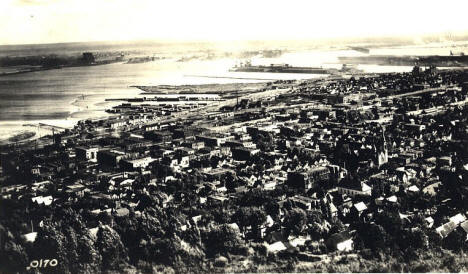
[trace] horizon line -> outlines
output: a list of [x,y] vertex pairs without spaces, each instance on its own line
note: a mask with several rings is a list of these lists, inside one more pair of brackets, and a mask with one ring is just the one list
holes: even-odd
[[151,38],[116,40],[99,40],[77,41],[52,42],[26,43],[22,43],[0,44],[0,47],[21,46],[57,45],[62,44],[75,44],[98,43],[144,43],[146,42],[167,44],[174,43],[211,43],[215,44],[228,43],[242,43],[265,42],[314,42],[312,41],[323,42],[341,40],[350,40],[383,39],[393,39],[397,40],[399,39],[406,40],[404,39],[414,40],[417,38],[431,38],[431,36],[438,36],[443,37],[446,39],[451,37],[456,38],[465,38],[468,42],[468,30],[465,31],[449,32],[424,33],[416,36],[411,34],[393,35],[389,34],[385,35],[371,36],[344,36],[328,37],[306,38],[282,38],[277,39],[273,38],[259,39],[224,40],[208,39],[191,39],[169,38]]

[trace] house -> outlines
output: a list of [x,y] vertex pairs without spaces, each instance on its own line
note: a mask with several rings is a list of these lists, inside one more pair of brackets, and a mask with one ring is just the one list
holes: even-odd
[[275,222],[271,216],[269,215],[267,215],[266,220],[264,225],[269,228],[270,227],[272,227],[275,223]]
[[41,204],[43,204],[47,206],[49,205],[53,202],[54,198],[51,196],[46,196],[44,197],[42,196],[32,197],[32,202],[34,202],[40,205]]
[[332,217],[337,217],[338,215],[338,210],[334,204],[332,203],[334,202],[329,202],[327,206],[329,217],[334,218]]
[[288,237],[289,243],[292,247],[304,246],[306,241],[310,240],[311,239],[310,236],[305,236],[293,237],[292,235]]
[[407,191],[414,193],[416,193],[420,191],[418,187],[414,185],[413,185],[409,187],[408,186]]
[[86,188],[85,186],[79,183],[74,183],[76,184],[66,186],[67,190],[66,189],[66,193],[70,194],[74,194],[78,197],[83,197],[85,192]]
[[36,182],[32,184],[32,190],[37,191],[37,190],[46,189],[47,186],[52,184],[52,182],[48,180],[45,181],[37,182]]
[[394,195],[391,196],[387,198],[386,197],[386,201],[390,204],[394,204],[398,202],[398,200],[396,196]]
[[383,197],[379,197],[379,198],[374,199],[375,204],[378,206],[379,206],[383,205],[384,199]]
[[179,156],[181,157],[177,157],[179,164],[179,165],[181,168],[185,168],[189,167],[190,163],[190,158],[192,157],[188,156]]
[[189,147],[190,147],[195,150],[197,150],[201,149],[205,147],[205,143],[202,141],[194,141],[196,142],[188,143]]
[[299,195],[293,196],[295,197],[290,198],[290,200],[294,206],[299,207],[305,210],[310,211],[315,205],[314,200],[308,197],[303,196]]
[[428,217],[426,218],[425,219],[426,225],[429,229],[430,228],[432,227],[434,223],[434,219],[432,217]]
[[131,189],[131,187],[135,180],[133,179],[128,179],[124,177],[116,177],[118,178],[113,178],[109,180],[109,190],[112,191],[118,189]]
[[224,168],[217,168],[209,170],[208,170],[202,173],[205,175],[209,181],[221,180],[223,178],[229,173],[235,176],[235,172],[233,170]]
[[225,201],[229,200],[229,198],[221,196],[215,195],[211,195],[207,197],[209,202],[212,204],[221,205],[225,203]]
[[126,208],[120,208],[116,210],[115,209],[114,215],[118,217],[125,217],[129,215],[130,211]]
[[405,168],[406,167],[399,167],[395,169],[395,173],[396,173],[398,179],[402,182],[406,184],[412,179],[416,177],[416,173],[414,170]]
[[451,166],[452,164],[452,158],[449,156],[444,156],[437,158],[437,164],[440,166]]
[[433,183],[429,185],[428,185],[422,189],[422,192],[429,195],[434,196],[437,194],[438,190],[442,184],[439,180],[438,182]]
[[90,211],[90,213],[94,215],[98,215],[102,213],[103,212],[107,212],[105,213],[111,214],[112,210],[113,209],[107,208],[109,209],[100,210],[102,209],[95,209]]
[[359,202],[359,203],[354,204],[351,210],[357,214],[357,216],[361,216],[361,215],[367,208],[367,207],[363,202]]
[[465,221],[466,221],[466,217],[463,214],[459,213],[449,218],[450,222],[452,222],[456,225],[458,225]]
[[443,238],[444,238],[449,235],[452,231],[456,229],[457,225],[454,222],[450,221],[446,223],[445,224],[440,226],[436,228],[436,232]]
[[136,170],[142,168],[144,168],[143,169],[148,167],[150,163],[151,163],[157,160],[151,157],[144,157],[142,158],[131,160],[122,160],[120,163],[121,167],[125,170],[132,171],[132,170]]
[[277,183],[274,181],[270,181],[272,182],[268,182],[264,184],[263,184],[262,188],[264,189],[262,190],[272,190],[276,189],[276,187]]
[[326,245],[329,250],[344,251],[351,251],[353,248],[353,242],[352,238],[349,233],[349,232],[346,231],[344,232],[332,234],[326,242]]
[[220,151],[221,155],[226,156],[231,156],[231,149],[230,147],[222,146],[221,148],[220,146]]
[[89,228],[88,231],[89,236],[95,241],[97,240],[97,234],[99,230],[99,227],[95,227],[93,228]]
[[[183,155],[187,155],[191,156],[195,154],[195,149],[187,147],[180,147],[176,148],[176,150],[181,152]],[[195,158],[194,156],[193,158]]]
[[266,245],[268,252],[273,253],[275,253],[286,250],[288,249],[287,244],[281,241],[278,241],[271,244],[266,244]]
[[194,224],[196,224],[201,220],[202,216],[201,215],[198,215],[194,216],[191,218]]
[[339,193],[342,194],[346,194],[353,197],[361,195],[362,196],[370,196],[372,192],[372,188],[370,186],[363,182],[359,182],[355,180],[344,180],[337,188]]
[[34,243],[37,237],[37,232],[30,232],[32,233],[23,234],[22,237],[26,240],[24,241],[29,242]]

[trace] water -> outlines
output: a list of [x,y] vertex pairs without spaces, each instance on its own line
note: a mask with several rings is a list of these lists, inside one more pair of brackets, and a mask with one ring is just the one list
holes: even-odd
[[[147,63],[133,64],[116,63],[102,66],[67,68],[0,77],[0,141],[27,130],[35,131],[39,135],[48,134],[46,129],[39,130],[33,126],[40,122],[70,128],[80,119],[103,117],[107,116],[104,110],[119,102],[105,102],[105,98],[137,97],[142,91],[129,86],[136,85],[150,85],[169,84],[173,85],[188,84],[201,84],[269,81],[266,79],[304,79],[322,77],[324,75],[273,73],[262,73],[228,72],[229,68],[235,65],[237,60],[231,59],[220,59],[204,61],[196,60],[185,62],[178,62],[174,59],[167,59]],[[339,68],[337,56],[357,56],[363,54],[349,50],[339,50],[321,51],[311,51],[287,53],[277,58],[263,58],[257,57],[251,58],[253,65],[268,65],[272,63],[286,63],[297,66],[320,66],[328,68]],[[447,55],[450,49],[450,45],[428,45],[430,46],[371,49],[371,54],[394,54],[398,55],[419,54],[434,54]],[[369,72],[397,72],[410,71],[412,67],[377,66],[368,65],[357,67]],[[215,76],[219,78],[197,77],[192,75],[207,76]],[[257,80],[236,79],[232,78],[254,78]]]
[[[118,98],[137,97],[141,92],[138,88],[129,87],[133,85],[150,85],[169,84],[173,85],[188,84],[200,84],[246,82],[262,82],[259,80],[198,77],[188,75],[267,79],[297,79],[318,77],[314,75],[276,74],[271,73],[265,74],[237,73],[227,71],[235,64],[235,60],[221,59],[222,60],[206,61],[177,62],[173,60],[165,60],[136,64],[129,64],[117,63],[99,66],[67,68],[6,76],[0,77],[0,141],[26,130],[38,131],[36,127],[24,126],[24,124],[36,124],[40,122],[65,127],[71,127],[80,119],[103,117],[107,116],[104,110],[120,102],[105,102],[105,98]],[[44,130],[41,134],[47,134]]]

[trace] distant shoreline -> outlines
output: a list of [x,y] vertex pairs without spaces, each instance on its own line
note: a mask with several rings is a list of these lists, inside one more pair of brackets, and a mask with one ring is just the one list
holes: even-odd
[[83,64],[79,65],[77,64],[71,65],[67,65],[56,67],[45,68],[43,67],[26,70],[17,71],[0,73],[0,77],[4,76],[8,76],[36,72],[42,71],[55,70],[64,68],[81,67],[87,67],[104,65],[122,62],[122,61],[118,60],[120,61],[107,61],[98,63],[88,64]]
[[36,132],[30,131],[24,131],[13,135],[10,137],[4,140],[0,140],[0,144],[8,144],[21,142],[25,142],[29,140],[32,140],[37,135]]
[[6,72],[0,73],[0,77],[3,76],[8,76],[20,74],[30,73],[32,72],[43,71],[55,69],[61,69],[59,68],[35,68],[37,69],[24,70],[20,71]]

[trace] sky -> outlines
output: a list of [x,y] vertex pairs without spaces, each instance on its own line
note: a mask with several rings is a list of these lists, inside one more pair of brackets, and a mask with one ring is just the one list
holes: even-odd
[[468,32],[468,21],[465,14],[468,9],[468,1],[464,0],[410,0],[341,0],[310,0],[306,1],[294,0],[194,0],[188,1],[174,0],[0,0],[0,45],[11,44],[51,43],[62,42],[153,40],[207,40],[212,41],[313,39],[324,38],[417,35],[433,33],[447,33]]

